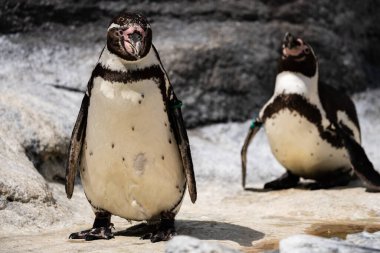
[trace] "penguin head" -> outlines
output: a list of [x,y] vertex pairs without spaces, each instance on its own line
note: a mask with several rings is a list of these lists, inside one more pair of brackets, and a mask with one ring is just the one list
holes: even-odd
[[282,42],[282,46],[281,57],[279,61],[279,66],[278,73],[285,71],[300,73],[308,77],[312,77],[316,75],[318,62],[313,50],[311,46],[302,39],[294,37],[291,33],[286,33],[284,37]]
[[130,61],[136,61],[146,56],[150,50],[152,43],[152,33],[150,25],[146,18],[142,15],[137,13],[123,12],[114,18],[113,18],[108,28],[107,37],[107,47],[110,52],[115,54],[125,60]]

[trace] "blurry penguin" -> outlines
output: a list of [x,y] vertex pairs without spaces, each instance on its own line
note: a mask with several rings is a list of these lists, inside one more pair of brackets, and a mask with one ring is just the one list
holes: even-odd
[[318,61],[311,46],[302,39],[287,33],[282,42],[282,53],[278,66],[274,94],[261,110],[258,117],[253,121],[241,151],[242,167],[242,184],[245,189],[246,175],[247,150],[251,141],[262,125],[264,125],[272,152],[281,165],[286,169],[286,173],[276,180],[266,183],[264,189],[284,189],[294,187],[298,184],[300,177],[307,179],[312,179],[317,182],[311,185],[311,189],[327,188],[347,185],[351,179],[354,171],[359,178],[364,182],[368,190],[375,191],[380,190],[380,175],[374,169],[360,144],[361,140],[359,123],[354,103],[348,96],[329,86],[321,85],[318,79]]

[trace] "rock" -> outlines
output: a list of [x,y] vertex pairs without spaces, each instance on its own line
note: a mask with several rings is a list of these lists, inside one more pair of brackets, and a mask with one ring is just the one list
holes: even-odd
[[168,253],[224,253],[239,253],[240,251],[229,248],[216,243],[205,242],[193,237],[187,236],[176,236],[168,242],[165,252]]
[[[28,51],[39,51],[48,56],[76,59],[83,56],[83,62],[69,60],[70,66],[65,62],[55,72],[65,68],[74,70],[72,78],[64,77],[68,82],[62,82],[61,75],[57,74],[57,82],[53,78],[52,85],[84,90],[87,80],[80,78],[80,83],[75,75],[88,77],[104,42],[104,33],[110,18],[123,9],[144,12],[152,21],[155,43],[176,90],[177,95],[185,101],[184,116],[189,127],[194,127],[215,122],[240,121],[252,118],[272,92],[276,70],[280,41],[286,31],[302,35],[314,48],[320,60],[320,81],[352,93],[368,88],[379,87],[380,61],[375,55],[380,55],[380,39],[379,18],[380,2],[373,0],[369,0],[362,3],[352,0],[327,1],[323,0],[316,3],[302,0],[282,1],[243,0],[230,2],[221,0],[196,2],[186,1],[123,1],[113,0],[107,1],[15,0],[0,6],[0,33],[20,33],[20,37],[27,36],[13,43],[19,44]],[[28,39],[33,36],[29,34],[25,35],[28,30],[48,40],[36,40],[31,44]],[[81,44],[77,43],[81,36],[88,39]],[[42,68],[50,68],[42,64]],[[97,55],[90,58],[89,54]],[[20,53],[16,51],[12,55]]]
[[371,233],[367,232],[360,232],[362,233],[351,234],[347,235],[346,240],[347,242],[352,243],[359,246],[372,248],[380,251],[380,232]]
[[280,241],[280,253],[303,253],[318,252],[325,253],[323,252],[346,253],[365,253],[380,252],[380,247],[373,248],[366,243],[359,245],[343,241],[337,240],[328,239],[315,236],[305,235],[295,235]]
[[[56,204],[56,198],[45,180],[62,182],[65,174],[63,166],[68,147],[68,142],[73,123],[75,119],[75,113],[78,109],[81,95],[57,89],[44,83],[43,74],[39,72],[24,74],[31,65],[20,59],[11,62],[7,62],[10,50],[15,49],[22,52],[17,57],[34,57],[31,51],[25,52],[23,48],[12,45],[0,37],[0,44],[7,49],[0,57],[4,67],[0,71],[0,78],[4,81],[0,87],[0,151],[0,210],[0,219],[4,228],[15,231],[23,228],[23,231],[34,230],[38,227],[47,227],[56,222],[65,210]],[[39,66],[31,66],[36,69]]]

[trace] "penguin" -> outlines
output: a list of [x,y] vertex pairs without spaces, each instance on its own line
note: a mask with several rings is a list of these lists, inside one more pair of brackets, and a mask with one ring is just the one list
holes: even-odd
[[322,84],[319,80],[319,67],[317,58],[311,46],[301,38],[297,38],[290,33],[286,33],[282,42],[281,52],[275,84],[274,94],[261,109],[257,118],[253,121],[241,150],[242,170],[242,184],[244,189],[246,182],[246,167],[248,146],[260,128],[264,126],[271,150],[276,159],[287,170],[281,177],[265,184],[263,188],[275,190],[291,188],[298,185],[300,178],[311,179],[316,181],[308,186],[312,189],[320,189],[347,185],[355,174],[362,180],[369,191],[380,191],[380,176],[374,168],[361,145],[360,127],[354,103],[348,96],[329,86]]
[[191,200],[194,204],[197,197],[196,185],[189,142],[181,111],[181,101],[177,99],[157,51],[152,42],[152,30],[147,18],[138,13],[122,12],[111,21],[107,31],[107,42],[91,75],[71,137],[66,169],[66,192],[68,199],[72,197],[77,169],[80,168],[80,176],[85,194],[95,213],[95,219],[91,229],[70,234],[69,238],[91,240],[113,238],[111,216],[115,215],[130,220],[156,223],[155,230],[144,235],[141,239],[149,239],[153,242],[168,240],[176,234],[174,221],[183,199],[187,185]]

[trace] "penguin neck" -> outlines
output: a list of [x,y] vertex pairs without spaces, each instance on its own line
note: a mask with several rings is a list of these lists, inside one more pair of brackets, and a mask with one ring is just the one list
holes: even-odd
[[99,59],[99,63],[104,67],[110,70],[126,72],[131,71],[138,69],[142,69],[153,65],[159,65],[159,61],[156,56],[152,47],[151,48],[148,54],[144,57],[143,58],[136,61],[127,61],[116,55],[112,53],[105,47]]
[[312,77],[308,77],[300,73],[292,72],[288,71],[284,71],[278,74],[276,78],[275,89],[275,95],[286,94],[298,94],[303,96],[311,100],[318,98],[318,68],[316,74]]

